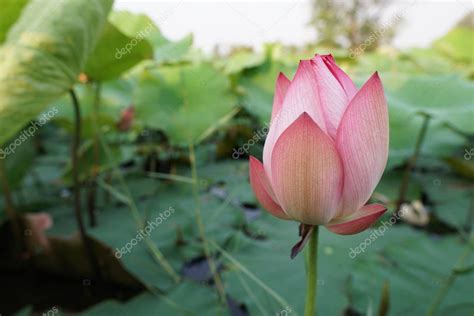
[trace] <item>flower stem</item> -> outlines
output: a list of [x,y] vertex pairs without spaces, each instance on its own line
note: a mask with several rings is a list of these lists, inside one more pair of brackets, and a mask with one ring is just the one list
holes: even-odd
[[99,280],[101,280],[101,274],[99,262],[94,250],[92,242],[87,236],[85,226],[82,218],[81,199],[81,192],[79,174],[79,152],[81,132],[81,114],[79,102],[75,92],[72,88],[69,92],[71,98],[74,111],[74,135],[71,152],[72,160],[73,185],[74,193],[74,212],[79,230],[79,232],[84,248],[86,256],[88,259],[92,270],[95,276]]
[[316,316],[316,303],[317,281],[317,264],[318,242],[318,234],[319,226],[314,226],[308,247],[309,247],[307,254],[307,283],[306,300],[304,316]]

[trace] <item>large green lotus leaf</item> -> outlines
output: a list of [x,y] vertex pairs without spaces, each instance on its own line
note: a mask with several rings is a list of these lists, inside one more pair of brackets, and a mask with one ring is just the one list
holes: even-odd
[[[434,296],[455,263],[459,254],[464,246],[455,238],[449,236],[442,246],[450,249],[450,258],[445,258],[443,254],[436,250],[438,242],[410,228],[388,225],[387,230],[362,253],[353,260],[350,256],[350,251],[371,235],[372,229],[360,234],[351,236],[340,236],[329,232],[322,227],[319,251],[319,309],[321,315],[342,315],[344,310],[350,306],[350,297],[353,297],[353,308],[364,314],[370,302],[376,310],[380,301],[381,289],[385,280],[389,282],[391,303],[396,301],[396,307],[391,307],[389,315],[398,315],[400,310],[412,308],[415,302],[424,302],[418,308],[425,312],[428,303]],[[305,281],[303,260],[304,256],[300,255],[294,260],[289,260],[289,250],[297,239],[297,224],[276,219],[264,213],[257,220],[248,224],[244,234],[235,233],[231,242],[226,243],[225,249],[240,263],[260,279],[284,300],[283,304],[272,294],[262,288],[247,276],[236,263],[224,260],[228,267],[224,276],[226,289],[232,297],[240,297],[252,315],[275,314],[289,306],[293,313],[302,314],[304,298],[298,290]],[[247,182],[245,169],[240,172],[245,162],[221,163],[199,169],[201,173],[212,179],[217,177],[228,191],[231,202],[244,196],[240,193],[232,196],[233,188],[237,188],[233,182]],[[456,282],[448,298],[442,305],[443,309],[462,302],[469,302],[469,294],[462,294],[472,278],[460,276],[460,280]],[[393,200],[398,196],[399,176],[391,172],[384,177],[377,191]],[[430,286],[428,291],[421,291],[412,297],[406,297],[405,291],[411,287],[418,287],[420,284]],[[412,184],[408,194],[410,198],[419,198],[421,186]],[[414,273],[409,275],[400,275],[391,273],[392,268]],[[441,257],[444,258],[436,268],[422,273]],[[371,289],[350,282],[351,278],[370,285]],[[414,260],[405,253],[424,253]],[[224,170],[233,170],[230,174],[236,176],[226,176]],[[373,269],[378,273],[376,278],[369,273]],[[416,278],[415,273],[420,273],[420,279]],[[454,315],[463,315],[453,311]],[[270,261],[272,268],[267,268]],[[255,235],[256,239],[248,238]],[[469,260],[465,266],[470,266]]]
[[445,77],[411,76],[382,74],[383,80],[389,107],[390,133],[390,146],[388,166],[390,168],[401,164],[414,153],[417,138],[422,128],[424,118],[423,114],[430,115],[431,117],[421,150],[422,154],[438,157],[445,157],[464,144],[467,140],[456,131],[458,130],[467,133],[474,133],[474,109],[472,105],[472,95],[470,91],[472,84],[457,77]]
[[110,13],[109,20],[124,34],[130,37],[133,37],[140,33],[150,42],[163,38],[163,37],[157,26],[154,23],[149,17],[143,14],[135,14],[128,11],[114,11]]
[[238,73],[245,69],[252,68],[261,65],[265,60],[265,56],[262,54],[258,54],[252,51],[244,50],[233,52],[230,56],[218,61],[218,65],[222,67],[225,73],[229,74],[233,74]]
[[403,53],[400,58],[403,60],[407,60],[411,62],[416,68],[418,74],[443,75],[450,73],[464,73],[469,74],[469,69],[463,64],[457,63],[451,59],[446,58],[446,56],[441,52],[432,48],[413,48]]
[[196,141],[211,127],[232,110],[236,102],[230,88],[230,83],[227,77],[215,69],[212,65],[205,63],[199,64],[163,66],[159,68],[144,69],[140,75],[134,96],[136,107],[136,117],[143,125],[164,130],[173,144],[185,144],[191,141]]
[[23,8],[28,1],[29,0],[2,0],[1,4],[0,17],[0,44],[6,39],[7,33],[11,26],[17,19],[20,15]]
[[[444,56],[438,51],[431,48],[415,48],[401,52],[391,48],[373,52],[365,53],[357,57],[357,64],[354,65],[354,71],[357,76],[365,80],[375,71],[382,73],[406,75],[409,74],[420,75],[425,74],[436,75],[440,75],[448,73],[452,73],[456,65]],[[455,69],[459,71],[463,69]]]
[[111,300],[101,303],[82,313],[81,315],[88,316],[105,316],[113,314],[118,315],[138,315],[142,316],[165,315],[216,315],[225,316],[229,313],[217,304],[216,292],[210,287],[206,286],[190,281],[185,281],[168,293],[165,300],[159,296],[155,296],[149,293],[145,293],[138,296],[125,303],[121,303]]
[[94,47],[112,4],[112,0],[76,0],[60,1],[34,0],[25,7],[19,20],[11,29],[6,40],[0,51],[0,145],[15,134],[20,128],[46,108],[53,101],[71,88],[84,65],[87,57]]
[[[411,228],[388,225],[376,239],[365,242],[375,230],[370,229],[366,232],[350,236],[336,235],[321,227],[320,234],[318,265],[318,310],[320,315],[343,315],[349,307],[364,315],[371,304],[376,311],[381,301],[382,287],[387,281],[389,289],[389,315],[402,315],[409,311],[415,311],[409,315],[424,315],[430,302],[435,296],[466,246],[455,237],[447,237],[442,240],[435,240]],[[297,224],[272,218],[266,215],[256,220],[249,229],[260,237],[259,240],[251,239],[242,234],[236,235],[234,239],[226,245],[226,250],[238,263],[226,260],[228,267],[224,275],[226,289],[232,297],[241,297],[252,315],[273,315],[289,307],[294,314],[303,315],[305,276],[303,254],[298,255],[294,260],[290,260],[288,252],[297,239]],[[452,312],[439,315],[466,315],[454,308],[463,306],[472,307],[472,296],[469,292],[469,287],[473,280],[473,273],[459,276],[439,309]],[[269,292],[256,283],[242,270],[241,265],[272,289],[274,293]],[[350,251],[364,242],[368,243],[366,249],[358,255]],[[473,265],[474,256],[471,252],[465,263],[465,268]],[[445,253],[438,250],[445,249]]]
[[161,63],[166,62],[172,62],[186,60],[192,45],[193,39],[192,35],[189,35],[178,41],[171,41],[164,37],[158,28],[148,16],[141,14],[136,14],[126,11],[113,11],[109,19],[125,34],[129,36],[135,36],[135,34],[141,33],[149,42],[153,47],[153,54],[156,61]]
[[357,57],[357,63],[354,68],[356,76],[361,77],[364,81],[360,81],[361,85],[375,71],[393,73],[401,73],[405,74],[410,73],[422,73],[423,69],[417,64],[407,58],[403,58],[399,52],[394,50],[365,53]]
[[[424,117],[415,114],[413,109],[405,106],[396,100],[389,92],[387,95],[389,105],[390,141],[389,156],[387,168],[391,168],[404,163],[408,158],[414,154],[415,147],[417,138],[422,128]],[[421,153],[431,156],[442,157],[447,156],[465,143],[465,138],[460,135],[439,121],[434,120],[429,123],[427,132],[421,148]]]
[[233,201],[235,199],[241,203],[251,203],[256,205],[257,201],[253,192],[249,186],[249,174],[248,169],[249,163],[246,158],[242,158],[239,160],[233,160],[235,161],[226,160],[205,165],[199,169],[201,177],[211,185],[220,186],[224,185],[223,189],[225,189],[228,195],[228,199]]
[[474,53],[474,48],[472,43],[474,36],[474,30],[470,28],[466,27],[456,27],[450,31],[445,35],[433,43],[434,48],[439,50],[446,55],[453,59],[457,61],[468,63],[472,63],[472,57]]
[[455,76],[428,76],[424,75],[416,76],[406,76],[398,75],[393,77],[387,76],[383,76],[384,82],[391,105],[395,105],[408,111],[415,115],[422,113],[432,116],[433,120],[446,124],[455,129],[470,134],[474,134],[474,117],[473,94],[474,84]]
[[142,33],[138,33],[131,37],[124,34],[112,23],[107,23],[97,45],[88,60],[86,65],[85,72],[90,79],[100,81],[109,80],[115,78],[141,61],[153,57],[153,51],[151,46]]
[[[166,184],[162,181],[144,177],[142,173],[138,175],[130,175],[126,181],[129,189],[137,204],[138,211],[152,229],[149,236],[153,243],[161,250],[176,272],[180,273],[184,263],[203,256],[203,252],[197,228],[194,210],[196,206],[192,194],[192,188],[190,184]],[[98,226],[88,230],[91,235],[106,244],[114,251],[126,247],[129,242],[135,243],[130,250],[119,259],[126,269],[144,284],[164,290],[172,289],[176,285],[170,277],[155,260],[145,241],[138,238],[139,230],[129,206],[118,202],[117,195],[113,195],[106,206],[99,206],[102,211],[98,216]],[[210,194],[206,193],[201,195],[201,210],[207,237],[220,243],[224,242],[233,232],[233,225],[239,225],[243,218],[243,213],[237,208],[231,205],[226,205],[219,199]],[[77,229],[73,217],[69,216],[70,210],[63,207],[58,207],[50,210],[56,224],[47,232],[52,235],[69,235]],[[110,184],[119,192],[123,190],[119,183],[114,182]],[[164,213],[171,208],[175,210],[169,214]]]
[[[294,259],[290,260],[290,249],[298,241],[298,223],[278,220],[265,214],[248,229],[252,235],[259,236],[259,240],[249,238],[242,233],[236,234],[232,241],[227,244],[226,250],[239,264],[229,261],[225,261],[228,267],[223,277],[226,289],[232,297],[239,297],[246,306],[251,315],[276,315],[284,310],[291,311],[291,314],[303,315],[305,286],[304,252],[300,254]],[[328,234],[325,228],[321,228],[321,236],[319,245],[318,290],[318,315],[342,315],[348,304],[348,300],[344,293],[344,285],[350,272],[351,261],[348,255],[348,249],[333,242],[335,235]],[[241,269],[240,265],[253,274],[273,291],[268,291],[256,283]]]
[[[438,171],[438,172],[429,174],[423,173],[415,174],[416,180],[423,185],[424,191],[428,198],[430,211],[434,213],[446,223],[461,230],[465,227],[470,227],[472,220],[469,213],[471,208],[474,191],[474,185],[470,182],[461,178],[458,178],[447,172]],[[436,168],[437,166],[433,164],[432,168]],[[439,166],[437,170],[443,170]],[[428,163],[423,164],[428,166]]]
[[[14,141],[10,142],[6,148],[14,149],[11,153],[5,157],[5,167],[8,181],[11,189],[17,189],[21,184],[26,174],[27,174],[34,162],[35,156],[34,134],[28,134],[28,129],[16,135],[15,136]],[[0,152],[0,159],[3,159],[2,154],[4,152]],[[31,132],[36,127],[30,126]]]
[[192,46],[193,40],[193,36],[190,34],[177,41],[171,41],[167,40],[159,45],[157,43],[155,46],[154,56],[155,60],[161,63],[177,62],[182,61],[191,60],[193,56],[189,55]]
[[[388,226],[384,234],[374,240],[372,231],[368,231],[354,238],[351,248],[360,245],[357,243],[368,245],[365,251],[356,257],[351,285],[351,291],[355,306],[357,310],[363,310],[368,301],[379,302],[384,282],[387,282],[389,291],[389,315],[425,315],[432,301],[446,283],[450,274],[461,256],[466,252],[467,244],[456,237],[433,238],[407,229]],[[472,271],[464,274],[459,274],[449,289],[447,294],[443,299],[436,315],[445,315],[460,316],[467,315],[467,311],[472,311],[474,306],[470,289],[474,280],[474,275]],[[474,262],[474,254],[472,250],[466,257],[461,270],[471,266]],[[377,244],[384,244],[381,249]]]
[[[398,199],[399,195],[400,187],[402,182],[403,176],[403,171],[387,171],[383,175],[374,192],[373,197],[374,199],[380,197],[386,198],[390,202],[385,205],[391,210],[391,205],[395,205]],[[413,180],[410,183],[410,184],[406,193],[406,199],[411,201],[412,200],[420,199],[422,194],[422,190],[420,184]]]

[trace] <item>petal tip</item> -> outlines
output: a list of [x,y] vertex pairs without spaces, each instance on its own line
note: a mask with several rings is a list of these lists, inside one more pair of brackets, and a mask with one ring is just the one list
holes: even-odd
[[284,73],[283,72],[279,72],[278,77],[279,80],[284,79],[288,80],[288,79]]
[[300,114],[297,118],[290,126],[297,124],[301,124],[304,128],[304,126],[315,125],[319,127],[308,112],[304,111],[304,112]]
[[278,76],[277,77],[277,83],[276,81],[277,88],[282,85],[285,87],[285,94],[288,87],[288,86],[291,82],[288,78],[283,72],[279,72]]
[[365,205],[359,212],[358,216],[352,218],[345,221],[344,220],[331,224],[326,225],[326,228],[333,232],[337,234],[344,235],[351,235],[356,234],[365,230],[369,227],[381,216],[387,211],[386,207],[380,204],[371,204],[369,205]]
[[381,79],[379,74],[378,71],[375,71],[372,75],[367,82],[373,82],[375,84],[380,84],[378,85],[382,86]]

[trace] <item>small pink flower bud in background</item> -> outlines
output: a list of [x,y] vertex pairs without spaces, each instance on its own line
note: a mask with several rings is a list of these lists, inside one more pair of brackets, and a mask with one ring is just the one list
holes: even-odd
[[133,105],[130,105],[121,112],[121,116],[120,120],[117,124],[117,128],[121,131],[128,131],[132,127],[135,115],[135,109]]
[[45,232],[47,230],[53,226],[53,218],[47,213],[41,212],[39,213],[29,213],[24,216],[26,225],[25,236],[28,250],[35,254],[38,252],[46,252],[50,250],[51,246],[48,238]]

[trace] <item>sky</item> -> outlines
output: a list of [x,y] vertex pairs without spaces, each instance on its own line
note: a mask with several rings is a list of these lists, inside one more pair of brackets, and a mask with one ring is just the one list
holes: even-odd
[[[230,0],[208,1],[189,0],[185,1],[138,0],[115,0],[115,9],[126,10],[137,13],[144,13],[151,17],[168,39],[177,40],[191,33],[194,37],[194,46],[200,48],[206,52],[211,52],[217,44],[221,51],[226,51],[231,47],[244,45],[253,47],[258,50],[262,48],[262,43],[279,41],[285,44],[300,45],[315,42],[317,33],[308,25],[311,13],[311,0],[247,0],[241,1]],[[399,26],[397,34],[393,42],[394,46],[401,49],[411,47],[426,47],[435,39],[443,35],[469,11],[474,9],[474,1],[454,0],[403,0],[394,2],[384,15],[384,21],[390,25],[398,12],[402,17],[402,22]]]

